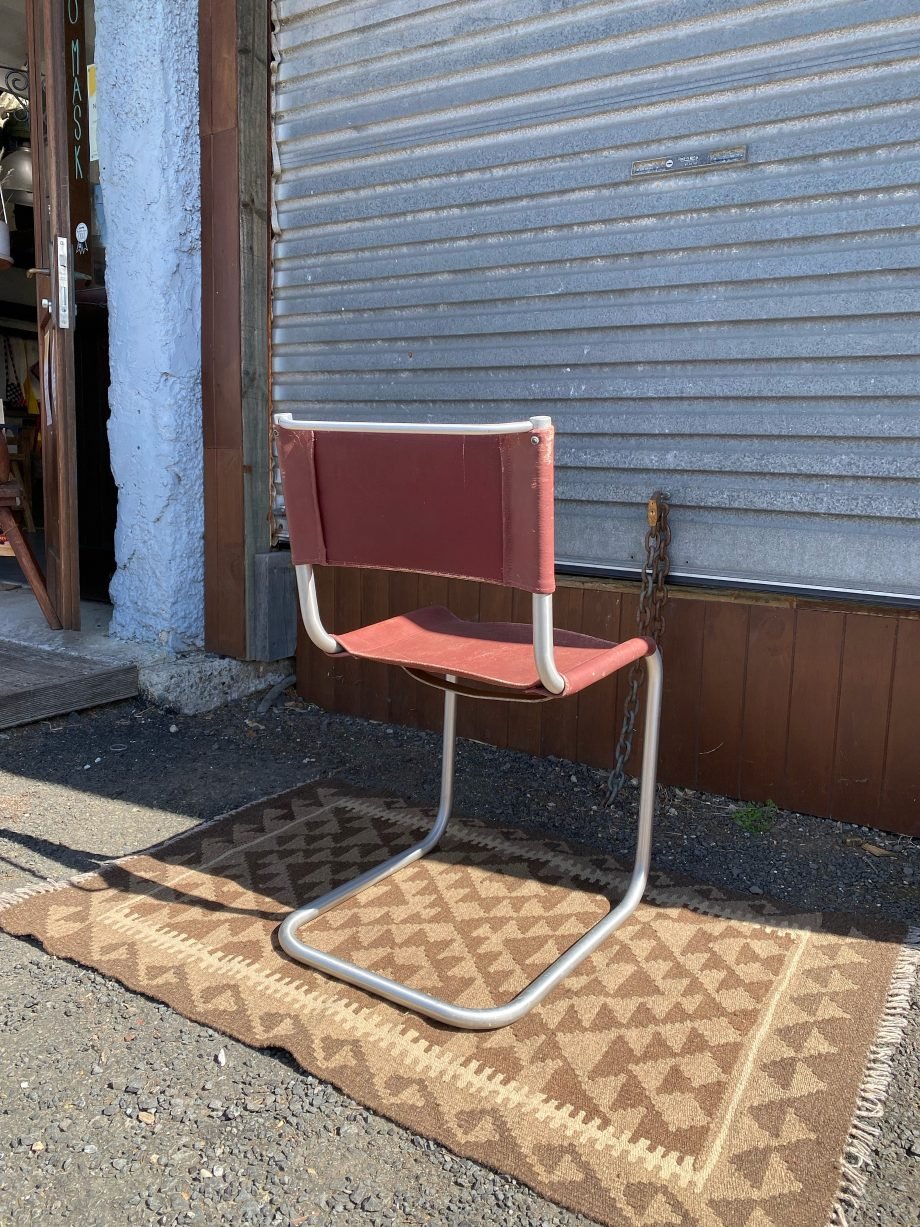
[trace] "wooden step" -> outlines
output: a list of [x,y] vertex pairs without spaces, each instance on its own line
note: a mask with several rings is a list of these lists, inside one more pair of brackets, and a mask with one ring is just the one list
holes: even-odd
[[89,707],[133,697],[138,693],[138,673],[135,665],[115,665],[16,644],[0,640],[0,728],[7,728]]

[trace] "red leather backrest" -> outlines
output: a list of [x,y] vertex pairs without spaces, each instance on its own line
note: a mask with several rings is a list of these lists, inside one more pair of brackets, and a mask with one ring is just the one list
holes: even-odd
[[411,434],[280,428],[276,432],[293,562],[403,570],[496,582],[534,592],[547,593],[554,591],[553,427],[498,435]]

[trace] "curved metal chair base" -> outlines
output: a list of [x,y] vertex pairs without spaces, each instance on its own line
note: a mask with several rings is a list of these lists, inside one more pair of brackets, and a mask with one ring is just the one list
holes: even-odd
[[307,945],[298,939],[297,932],[314,918],[419,859],[437,845],[447,825],[452,806],[456,735],[456,693],[445,690],[441,795],[437,816],[428,835],[414,846],[289,914],[279,929],[279,942],[289,956],[325,973],[446,1024],[464,1029],[485,1030],[503,1027],[521,1019],[629,917],[641,900],[649,873],[653,824],[662,680],[661,656],[657,651],[647,658],[648,692],[642,762],[637,847],[632,875],[623,899],[512,1000],[503,1005],[486,1008],[464,1007],[435,997]]

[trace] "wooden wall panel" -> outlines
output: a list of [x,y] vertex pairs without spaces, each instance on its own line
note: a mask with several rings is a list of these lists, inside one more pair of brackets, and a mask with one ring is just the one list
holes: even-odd
[[[209,353],[213,399],[208,406],[209,432],[214,447],[235,451],[242,456],[242,421],[240,304],[240,257],[238,203],[235,194],[218,190],[211,192],[208,207],[211,234],[209,282],[211,294],[209,306],[211,347]],[[236,129],[213,133],[210,138],[210,170],[214,185],[233,184],[239,180],[239,167]]]
[[660,770],[663,778],[682,780],[689,788],[696,785],[700,715],[700,685],[705,609],[701,602],[674,602],[669,611],[666,637],[662,647],[664,670],[660,751]]
[[920,725],[920,619],[899,618],[898,624],[889,719],[889,730],[879,815],[881,825],[893,829],[906,831],[913,827],[913,834],[920,834],[918,819],[920,812],[920,737],[917,730]]
[[760,801],[772,799],[783,789],[795,619],[793,607],[756,605],[750,609],[746,683],[739,766],[739,795],[743,798]]
[[832,785],[831,809],[842,820],[861,822],[864,814],[878,812],[884,770],[897,622],[896,616],[868,616],[846,620]]
[[[920,668],[920,615],[916,611],[875,609],[794,598],[671,588],[664,636],[665,679],[660,776],[662,783],[708,790],[920,836],[920,758],[916,737]],[[570,700],[532,705],[460,700],[463,735],[533,753],[559,755],[609,770],[622,718],[627,670]],[[321,614],[331,628],[364,624],[429,604],[447,604],[460,616],[487,621],[530,621],[530,596],[496,587],[393,573],[352,572],[318,569]],[[331,662],[301,638],[298,651],[299,692],[322,706],[410,725],[441,728],[441,696],[398,670],[355,662]],[[561,578],[556,598],[557,624],[613,641],[635,634],[636,587],[627,583]],[[642,731],[641,709],[629,768],[638,771]],[[343,670],[354,668],[356,682]]]
[[[213,182],[212,140],[209,133],[202,133],[201,148],[202,213],[201,222],[201,288],[202,304],[201,327],[202,363],[203,444],[205,455],[205,469],[208,461],[208,452],[216,446],[215,430],[211,407],[214,403],[214,364],[209,357],[213,353],[214,335],[213,312],[204,305],[213,301],[214,245],[212,230],[212,218],[210,207],[205,207],[206,186]],[[204,479],[205,500],[208,492],[208,477],[206,469]],[[208,518],[206,507],[206,523]]]
[[[573,757],[592,766],[609,770],[613,767],[615,746],[621,719],[621,709],[616,707],[617,677],[612,677],[581,692],[578,698],[578,720],[576,749]],[[601,590],[586,588],[583,593],[582,616],[584,633],[615,642],[620,640],[622,594],[612,589]]]
[[238,199],[239,174],[238,157],[235,6],[212,4],[207,0],[200,7],[199,65],[202,84],[201,130],[202,246],[202,404],[204,452],[205,575],[205,639],[209,650],[242,658],[246,652],[245,583],[242,483],[243,476],[240,371],[240,255]]
[[776,798],[778,803],[791,804],[810,812],[827,813],[830,807],[844,634],[847,616],[839,611],[801,608],[796,611],[796,628],[784,788]]
[[205,642],[209,650],[241,659],[261,655],[264,645],[255,644],[258,623],[254,580],[256,557],[270,549],[269,499],[270,487],[268,387],[269,161],[268,67],[270,26],[268,0],[236,0],[232,3],[199,0],[199,35],[202,247],[202,420],[204,450]]
[[206,535],[206,564],[211,561],[211,600],[205,603],[206,624],[214,630],[214,643],[228,645],[226,651],[232,651],[232,646],[243,642],[245,634],[245,611],[236,596],[243,581],[242,516],[242,477],[238,462],[238,454],[234,449],[214,448],[206,452],[205,477],[211,480],[210,488],[206,489],[205,511],[211,510],[215,529]]
[[236,20],[235,6],[220,0],[206,0],[202,7],[208,9],[206,21],[201,23],[206,30],[206,42],[200,38],[199,49],[202,77],[206,82],[203,92],[207,102],[206,119],[211,133],[235,128],[237,121],[237,96],[238,90]]
[[[203,472],[204,518],[206,524],[216,523],[218,517],[217,500],[218,476],[217,453],[213,447],[209,447],[206,442],[203,453]],[[205,532],[204,537],[204,566],[206,575],[217,575],[219,571],[219,542],[216,532]],[[218,642],[220,632],[220,606],[216,600],[206,600],[204,609],[205,619],[205,638],[208,643]]]
[[702,790],[736,796],[739,788],[739,769],[749,630],[750,606],[737,602],[717,602],[701,602],[705,611],[699,682],[700,699],[699,710],[700,729],[697,744],[696,785]]

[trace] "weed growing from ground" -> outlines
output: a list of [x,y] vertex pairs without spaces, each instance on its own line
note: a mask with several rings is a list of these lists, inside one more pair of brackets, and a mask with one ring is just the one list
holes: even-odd
[[772,800],[768,800],[763,804],[749,803],[735,810],[732,815],[733,821],[749,834],[763,834],[770,830],[774,824],[778,807]]

